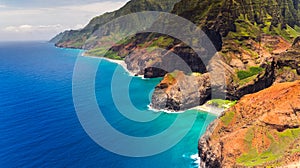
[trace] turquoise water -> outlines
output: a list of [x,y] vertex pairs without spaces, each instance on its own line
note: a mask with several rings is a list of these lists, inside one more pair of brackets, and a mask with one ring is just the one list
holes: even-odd
[[[192,110],[182,114],[171,114],[149,110],[150,98],[154,88],[161,79],[143,79],[136,77],[130,77],[127,72],[118,65],[105,60],[98,61],[100,59],[79,57],[81,50],[62,49],[56,48],[51,44],[44,42],[11,42],[7,43],[1,42],[0,47],[0,148],[0,167],[7,167],[109,167],[134,167],[157,167],[172,168],[197,167],[196,160],[191,156],[197,153],[197,141],[209,123],[214,120],[215,116],[202,112]],[[170,132],[166,138],[157,140],[157,148],[164,144],[172,144],[172,140],[182,135],[185,128],[192,125],[187,134],[171,148],[161,153],[145,157],[134,157],[122,156],[107,150],[98,144],[86,133],[81,124],[74,106],[72,90],[74,82],[74,67],[78,59],[85,67],[80,70],[78,88],[83,88],[80,106],[87,106],[86,112],[92,104],[89,95],[84,95],[85,88],[90,87],[86,79],[93,66],[98,68],[95,78],[95,94],[98,106],[106,120],[113,128],[122,133],[134,137],[147,137],[156,135],[170,128],[176,122],[176,131]],[[121,148],[122,140],[117,138],[112,141],[108,138],[110,133],[101,136],[118,149]],[[136,121],[123,115],[120,111],[130,115],[135,113],[144,117],[144,122]],[[143,150],[148,151],[147,146],[143,147],[127,146],[133,151]],[[190,119],[196,117],[195,122]],[[128,96],[131,103],[128,103]],[[102,124],[99,119],[98,124]]]

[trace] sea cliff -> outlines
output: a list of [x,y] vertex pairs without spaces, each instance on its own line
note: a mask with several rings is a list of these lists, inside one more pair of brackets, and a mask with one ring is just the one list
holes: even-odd
[[300,161],[300,113],[300,81],[295,81],[297,82],[276,84],[273,86],[260,92],[245,96],[234,106],[226,111],[222,116],[211,124],[203,137],[199,140],[199,155],[202,161],[202,166],[214,168],[221,167],[238,167],[253,166],[260,167],[271,166],[275,167],[280,166],[286,166],[291,163]]
[[[209,53],[204,61],[193,48],[182,41],[169,35],[154,32],[140,33],[133,35],[118,43],[111,46],[105,57],[123,60],[126,64],[127,69],[135,75],[141,75],[147,78],[163,77],[162,81],[156,86],[152,98],[151,106],[156,109],[163,109],[173,111],[180,111],[203,104],[212,98],[212,91],[221,92],[225,99],[238,101],[237,105],[227,111],[209,127],[206,133],[199,142],[199,155],[203,161],[201,165],[209,167],[284,166],[299,160],[299,136],[299,114],[300,46],[300,8],[298,0],[283,1],[279,0],[246,0],[242,1],[212,0],[182,0],[174,2],[169,1],[163,4],[157,2],[146,7],[138,3],[137,8],[133,8],[138,1],[131,1],[119,11],[94,18],[84,29],[75,31],[68,31],[59,35],[53,39],[58,47],[67,47],[82,48],[84,43],[87,48],[87,55],[103,55],[101,46],[96,39],[89,40],[90,35],[94,32],[103,24],[121,15],[139,11],[149,10],[162,5],[159,11],[167,11],[189,20],[201,29],[208,37],[215,48],[214,53]],[[177,66],[182,64],[171,61],[174,55],[186,65],[187,70]],[[212,77],[211,73],[221,73],[225,74],[223,78],[216,79]],[[199,43],[203,55],[207,51],[204,43]],[[191,37],[190,41],[199,42]],[[110,33],[104,38],[109,39]],[[172,23],[175,28],[176,23]]]

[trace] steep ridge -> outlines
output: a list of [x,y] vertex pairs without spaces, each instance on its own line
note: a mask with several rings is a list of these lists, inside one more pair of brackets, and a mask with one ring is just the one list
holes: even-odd
[[199,140],[199,155],[203,161],[202,166],[210,167],[214,168],[219,167],[238,167],[253,166],[260,167],[271,166],[275,167],[288,165],[292,163],[300,161],[300,100],[300,81],[289,83],[284,83],[278,84],[257,93],[245,96],[233,107],[228,110],[218,119],[210,125],[205,135]]
[[[277,83],[289,81],[293,81],[299,79],[299,73],[295,72],[299,70],[299,62],[294,60],[297,58],[296,39],[292,48],[292,41],[300,34],[299,24],[299,5],[297,0],[293,1],[227,1],[221,0],[207,1],[183,0],[175,5],[173,12],[190,20],[202,28],[214,43],[216,47],[219,51],[218,55],[223,56],[218,60],[223,67],[225,74],[227,99],[237,100],[247,94],[254,93],[269,87],[275,82]],[[154,97],[164,97],[169,94],[159,91],[159,86],[154,93]],[[167,100],[156,101],[159,99],[153,99],[154,106],[159,107]],[[211,93],[206,91],[207,95],[202,95],[201,98],[209,98]],[[206,102],[202,100],[193,103]]]
[[[266,0],[260,1],[245,0],[243,1],[221,0],[216,0],[210,1],[206,0],[202,1],[198,0],[183,0],[174,5],[173,13],[185,18],[193,22],[200,27],[210,38],[215,45],[217,51],[221,51],[221,53],[224,57],[225,61],[234,68],[246,70],[248,67],[260,65],[266,58],[271,56],[273,52],[281,52],[277,50],[280,48],[283,52],[290,47],[290,44],[294,38],[300,35],[299,30],[300,23],[299,20],[298,0],[290,1],[280,1],[282,0],[270,1]],[[133,43],[142,46],[146,43],[151,43],[151,38],[144,38],[149,40],[145,42],[136,41],[133,37]],[[164,47],[164,45],[159,45],[159,47]],[[133,46],[131,49],[135,49]],[[187,52],[192,53],[192,51]]]
[[94,32],[98,30],[101,26],[119,17],[129,14],[137,12],[146,11],[161,11],[168,12],[172,10],[175,3],[179,1],[180,0],[162,0],[164,1],[156,0],[131,0],[124,6],[118,10],[101,15],[94,18],[82,29],[78,30],[69,30],[59,34],[51,40],[50,41],[55,43],[56,46],[60,47],[73,48],[77,48],[82,49],[84,46],[86,42]]

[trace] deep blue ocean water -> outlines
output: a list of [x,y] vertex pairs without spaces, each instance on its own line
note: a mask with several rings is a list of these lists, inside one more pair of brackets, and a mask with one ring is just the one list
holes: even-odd
[[[124,69],[120,68],[117,64],[102,60],[97,73],[95,85],[95,91],[100,109],[108,122],[117,130],[127,135],[139,137],[151,136],[166,130],[181,115],[191,115],[196,113],[197,118],[188,134],[178,143],[167,151],[149,157],[126,157],[108,151],[100,146],[91,139],[80,124],[74,106],[72,94],[72,83],[73,71],[76,60],[82,51],[70,49],[60,49],[47,42],[0,42],[0,168],[29,167],[62,167],[131,168],[147,167],[160,168],[176,168],[197,167],[191,156],[197,153],[197,141],[209,123],[214,120],[215,116],[205,113],[191,110],[183,114],[169,114],[148,110],[151,93],[160,79],[145,80],[135,77],[131,79],[128,90],[132,105],[150,117],[157,117],[153,121],[145,122],[136,122],[121,115],[111,93],[113,75],[117,74],[118,78],[131,78]],[[188,117],[182,116],[178,131],[170,135],[175,137],[181,132],[180,127],[184,127],[189,122]],[[80,58],[87,67],[96,63],[95,58]],[[120,106],[125,110],[131,109],[124,104]],[[83,104],[89,104],[89,98],[85,98]],[[119,82],[120,88],[128,86],[123,83]],[[114,145],[118,147],[118,140],[115,140]],[[82,74],[90,69],[82,69]],[[83,81],[80,87],[86,87]],[[122,102],[122,96],[117,96]],[[122,95],[127,93],[119,93]]]

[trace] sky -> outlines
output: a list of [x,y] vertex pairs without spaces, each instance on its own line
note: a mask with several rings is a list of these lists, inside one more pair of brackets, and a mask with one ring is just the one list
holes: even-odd
[[102,14],[106,12],[110,12],[118,9],[130,0],[0,0],[0,41],[21,41],[44,40],[49,40],[61,31],[72,29],[79,29],[83,27],[94,17]]

